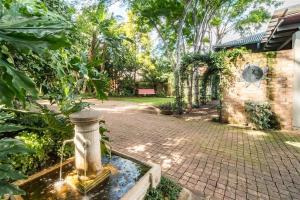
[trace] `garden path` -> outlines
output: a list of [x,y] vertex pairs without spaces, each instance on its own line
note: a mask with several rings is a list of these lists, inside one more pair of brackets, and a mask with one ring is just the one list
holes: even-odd
[[168,176],[194,192],[200,196],[205,195],[206,198],[215,199],[300,199],[300,136],[295,133],[267,132],[257,131],[201,120],[197,121],[154,114],[150,114],[138,111],[145,108],[139,104],[114,101],[101,102],[96,100],[88,100],[95,104],[95,108],[103,112],[103,117],[106,121],[109,129],[113,148],[137,158],[145,161],[149,160],[161,164],[164,175]]

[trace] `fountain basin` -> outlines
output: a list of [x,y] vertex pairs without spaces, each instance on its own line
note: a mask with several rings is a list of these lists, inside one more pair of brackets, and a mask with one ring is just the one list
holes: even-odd
[[[55,199],[64,199],[81,200],[87,196],[87,199],[108,200],[115,200],[119,199],[124,200],[142,200],[150,187],[155,187],[159,184],[161,175],[161,169],[159,165],[149,162],[142,162],[135,159],[130,156],[117,151],[113,151],[112,159],[102,158],[102,162],[104,165],[109,163],[113,165],[118,169],[118,173],[112,175],[102,184],[92,190],[84,196],[79,192],[75,190],[70,190],[70,188],[63,188],[61,194],[55,193],[54,187],[59,179],[59,164],[32,175],[25,180],[18,181],[15,183],[27,192],[27,196],[15,196],[15,199],[20,200],[24,200],[31,199],[29,200],[48,199],[48,200]],[[74,158],[70,158],[63,162],[63,177],[68,173],[74,169]],[[67,189],[70,192],[66,192]]]

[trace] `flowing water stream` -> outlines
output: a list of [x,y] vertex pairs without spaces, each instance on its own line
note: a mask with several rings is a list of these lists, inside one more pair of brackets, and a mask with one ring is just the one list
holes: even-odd
[[71,140],[67,140],[63,141],[63,144],[61,150],[60,165],[59,177],[59,181],[63,181],[62,176],[62,170],[63,158],[63,154],[65,146],[67,143],[73,143],[74,141],[74,139],[69,139]]

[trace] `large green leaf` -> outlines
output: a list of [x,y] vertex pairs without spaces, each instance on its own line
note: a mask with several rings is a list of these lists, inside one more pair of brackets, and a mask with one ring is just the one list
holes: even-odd
[[30,151],[24,144],[24,143],[19,140],[10,138],[5,138],[0,140],[0,150],[1,148],[0,155],[0,161],[2,161],[6,159],[8,155],[20,153],[26,154],[24,153],[29,153]]
[[87,102],[65,102],[65,103],[60,105],[60,109],[63,114],[67,116],[73,113],[78,112],[80,111],[86,107],[87,107],[92,104]]
[[56,116],[51,113],[45,113],[43,116],[43,117],[45,121],[51,129],[55,130],[60,132],[71,133],[73,132],[73,128],[72,124],[68,123],[66,125],[65,121],[60,120],[59,117],[60,116]]
[[[38,53],[40,53],[48,49],[55,49],[59,48],[68,44],[66,37],[65,38],[67,28],[71,26],[67,23],[64,19],[58,15],[51,12],[45,12],[31,13],[28,16],[28,12],[37,8],[35,7],[40,4],[41,6],[41,3],[28,2],[25,6],[20,3],[13,4],[10,9],[6,10],[0,20],[0,41],[5,41],[12,45],[19,50],[32,50]],[[22,10],[22,5],[24,8]]]
[[0,104],[2,103],[9,106],[12,104],[12,100],[15,96],[15,93],[14,92],[6,82],[0,79]]
[[6,194],[15,195],[25,195],[25,191],[22,190],[17,186],[4,181],[1,181],[0,179],[0,198],[4,196],[2,195],[8,195]]
[[10,119],[13,119],[15,116],[13,113],[3,112],[0,111],[0,124],[5,122],[6,121]]
[[5,52],[2,50],[3,56],[0,52],[0,73],[1,77],[0,84],[0,103],[11,106],[13,100],[16,98],[24,103],[27,96],[37,97],[37,91],[33,82],[25,73],[20,71],[13,66],[14,61],[11,56],[10,52],[14,52],[14,54],[20,54],[20,53],[33,51],[39,54],[51,49],[57,49],[67,45],[68,43],[66,36],[69,25],[61,16],[47,10],[43,2],[38,0],[37,1],[23,0],[17,0],[7,4],[10,6],[2,7],[0,19],[0,43],[9,47],[9,51]]
[[14,132],[19,131],[27,128],[21,125],[13,124],[9,124],[5,123],[7,124],[0,124],[0,133]]
[[22,195],[26,193],[17,186],[10,183],[8,182],[11,181],[25,178],[26,177],[19,172],[15,171],[11,165],[7,164],[5,164],[7,161],[8,155],[17,154],[21,154],[28,153],[29,151],[26,147],[24,143],[19,140],[10,138],[0,139],[0,150],[1,148],[0,155],[0,198],[3,198],[4,195]]
[[12,166],[8,164],[0,164],[0,180],[17,180],[26,178],[26,176],[15,170],[14,170]]
[[96,73],[95,75],[91,74],[89,75],[92,77],[97,77],[90,80],[94,87],[96,91],[96,97],[103,100],[107,98],[107,95],[109,86],[109,82],[108,75],[106,73],[100,72],[102,73]]
[[0,96],[5,96],[0,98],[1,102],[0,103],[2,103],[7,105],[11,105],[11,100],[15,97],[19,98],[19,99],[24,101],[26,95],[30,95],[33,97],[37,97],[38,92],[37,91],[34,82],[22,72],[16,69],[8,63],[5,61],[0,59],[0,69],[4,72],[3,81],[0,81],[0,88],[4,88],[0,92]]

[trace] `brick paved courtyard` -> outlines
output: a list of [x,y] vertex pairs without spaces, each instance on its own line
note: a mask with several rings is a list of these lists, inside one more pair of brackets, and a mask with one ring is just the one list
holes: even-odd
[[300,199],[300,136],[290,133],[270,133],[243,129],[206,121],[188,121],[174,117],[150,114],[134,111],[135,105],[122,102],[109,101],[103,104],[101,102],[90,100],[97,104],[96,108],[103,111],[103,115],[111,132],[111,136],[113,148],[145,161],[149,160],[162,164],[163,174],[177,181],[182,185],[195,192],[199,197],[204,196],[208,199]]

